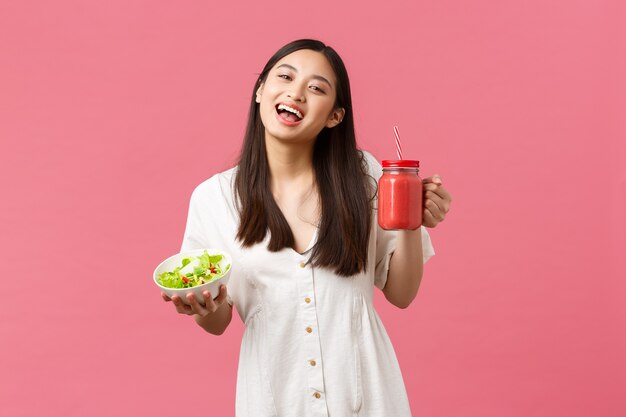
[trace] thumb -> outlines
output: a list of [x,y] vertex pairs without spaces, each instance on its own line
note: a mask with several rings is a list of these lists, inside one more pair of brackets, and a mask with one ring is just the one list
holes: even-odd
[[438,185],[440,185],[442,184],[442,180],[440,176],[437,174],[435,174],[431,177],[429,177],[423,180],[423,183],[434,183]]

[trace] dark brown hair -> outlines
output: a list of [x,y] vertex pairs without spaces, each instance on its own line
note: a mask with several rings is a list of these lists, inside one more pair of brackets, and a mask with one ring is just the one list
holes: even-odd
[[314,266],[331,268],[340,276],[351,276],[366,269],[371,217],[371,206],[372,192],[363,153],[357,149],[355,135],[349,79],[343,62],[337,53],[330,47],[317,40],[303,39],[286,44],[272,56],[259,75],[252,92],[248,121],[235,179],[235,188],[238,201],[240,221],[237,237],[245,248],[262,242],[269,230],[270,236],[268,249],[275,252],[287,247],[294,248],[294,238],[291,228],[270,192],[270,178],[265,143],[265,129],[260,117],[259,108],[255,100],[257,88],[266,80],[269,72],[280,59],[297,50],[308,49],[320,52],[327,58],[337,77],[337,91],[335,108],[345,108],[343,121],[333,128],[324,128],[319,134],[314,145],[313,166],[321,203],[321,217],[317,239],[309,260]]

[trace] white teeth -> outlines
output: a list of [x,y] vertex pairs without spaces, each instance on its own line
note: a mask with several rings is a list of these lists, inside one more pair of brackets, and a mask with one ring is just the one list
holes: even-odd
[[302,113],[297,110],[283,104],[279,104],[277,109],[280,110],[286,110],[296,115],[301,119],[303,118],[303,117]]

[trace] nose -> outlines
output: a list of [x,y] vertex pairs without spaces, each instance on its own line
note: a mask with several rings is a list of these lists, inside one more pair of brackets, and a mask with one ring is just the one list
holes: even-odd
[[291,91],[287,93],[287,97],[295,101],[305,102],[306,100],[305,96],[302,92],[302,87],[298,85],[294,85]]
[[294,101],[304,102],[305,100],[305,96],[301,94],[295,93],[288,93],[287,96],[288,97]]

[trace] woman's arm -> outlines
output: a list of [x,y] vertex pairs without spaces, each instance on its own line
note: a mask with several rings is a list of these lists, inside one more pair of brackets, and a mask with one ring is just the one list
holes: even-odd
[[[417,294],[423,274],[423,252],[420,227],[416,230],[403,230],[398,232],[396,249],[391,257],[387,280],[383,292],[387,300],[399,308],[405,308],[409,306]],[[449,210],[452,199],[450,194],[442,185],[441,176],[435,175],[424,180],[424,191],[423,226],[433,228],[444,219]]]
[[409,306],[415,297],[419,288],[423,273],[423,253],[420,227],[416,230],[403,230],[398,232],[397,243],[395,250],[391,257],[387,280],[383,292],[387,300],[394,305],[400,308],[405,308]]

